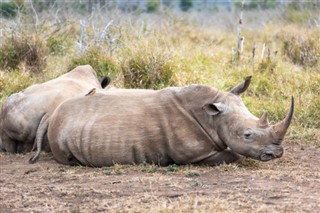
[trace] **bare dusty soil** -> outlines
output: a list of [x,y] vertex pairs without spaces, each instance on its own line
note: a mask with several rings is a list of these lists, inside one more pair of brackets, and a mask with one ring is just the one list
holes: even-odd
[[264,163],[246,159],[234,164],[211,167],[179,166],[173,165],[166,167],[160,167],[153,165],[122,166],[118,165],[103,168],[73,167],[57,164],[51,154],[42,154],[39,162],[33,165],[26,163],[33,153],[22,155],[15,155],[4,153],[0,154],[1,165],[0,170],[1,174],[0,181],[1,190],[0,201],[0,208],[1,212],[100,212],[320,212],[320,147],[315,147],[286,144],[286,151],[284,156],[280,159]]

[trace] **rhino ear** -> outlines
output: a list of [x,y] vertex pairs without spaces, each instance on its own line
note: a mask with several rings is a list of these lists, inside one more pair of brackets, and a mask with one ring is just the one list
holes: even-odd
[[232,93],[236,95],[239,95],[245,91],[246,91],[246,90],[249,86],[251,79],[252,76],[247,76],[244,82],[239,84],[230,91],[230,93]]
[[202,107],[203,111],[204,109],[206,113],[210,115],[218,115],[218,114],[226,111],[227,109],[227,105],[223,103],[219,102],[217,103],[213,103],[207,104]]

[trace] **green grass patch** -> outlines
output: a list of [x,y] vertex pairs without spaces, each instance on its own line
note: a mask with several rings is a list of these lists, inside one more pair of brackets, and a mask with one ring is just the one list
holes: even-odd
[[71,60],[68,66],[68,70],[71,70],[80,65],[84,65],[88,64],[92,66],[93,68],[97,73],[98,77],[108,76],[112,78],[114,78],[120,71],[120,69],[115,61],[112,57],[105,53],[101,50],[97,48],[91,48],[84,53],[71,59]]

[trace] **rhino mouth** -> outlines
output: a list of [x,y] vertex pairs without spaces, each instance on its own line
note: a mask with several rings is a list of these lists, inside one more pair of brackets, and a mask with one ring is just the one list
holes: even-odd
[[278,158],[282,156],[282,154],[278,154],[278,156],[274,151],[268,150],[266,151],[264,151],[260,156],[260,160],[263,161],[268,161],[273,159]]

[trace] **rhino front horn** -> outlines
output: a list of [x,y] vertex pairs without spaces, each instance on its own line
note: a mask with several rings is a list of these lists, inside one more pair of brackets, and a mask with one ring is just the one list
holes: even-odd
[[285,119],[282,121],[276,124],[274,129],[276,134],[279,138],[283,138],[284,137],[293,117],[294,109],[294,99],[292,96],[291,102],[291,106],[290,110],[287,115]]

